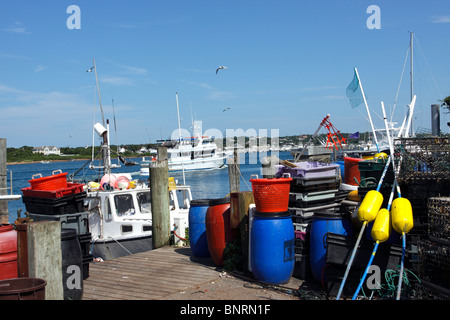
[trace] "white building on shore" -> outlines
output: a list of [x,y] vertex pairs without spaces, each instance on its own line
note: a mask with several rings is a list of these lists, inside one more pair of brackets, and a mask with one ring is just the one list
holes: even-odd
[[32,150],[33,154],[38,153],[42,153],[45,155],[61,155],[60,148],[53,146],[43,146],[39,147],[36,147]]

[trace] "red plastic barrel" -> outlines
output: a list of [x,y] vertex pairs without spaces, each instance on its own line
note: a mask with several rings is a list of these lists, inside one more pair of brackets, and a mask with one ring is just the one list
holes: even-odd
[[[357,186],[361,179],[360,176],[360,172],[358,166],[358,162],[363,160],[365,159],[360,158],[356,158],[344,157],[344,182],[347,184]],[[359,182],[356,182],[354,178],[357,178],[355,179]]]
[[8,224],[0,225],[0,280],[14,278],[18,278],[17,259],[17,233],[14,229],[12,225]]
[[207,210],[205,219],[208,250],[213,261],[216,266],[222,266],[224,263],[224,257],[223,253],[227,243],[232,241],[237,236],[236,229],[232,229],[230,225],[230,199],[228,198],[219,199],[211,200],[210,205]]

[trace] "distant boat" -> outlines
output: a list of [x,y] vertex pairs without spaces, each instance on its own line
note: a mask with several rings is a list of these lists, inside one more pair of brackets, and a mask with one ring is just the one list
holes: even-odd
[[[226,168],[225,159],[233,153],[231,152],[227,152],[219,151],[212,137],[203,136],[196,131],[198,128],[198,122],[194,122],[194,129],[193,136],[174,140],[158,140],[163,147],[167,147],[168,164],[170,172],[214,169]],[[143,176],[149,176],[149,165],[151,161],[156,160],[156,158],[149,159],[144,157],[140,164],[141,164],[140,174]]]
[[43,161],[39,161],[39,163],[43,164],[47,164],[51,162],[47,160],[41,160]]

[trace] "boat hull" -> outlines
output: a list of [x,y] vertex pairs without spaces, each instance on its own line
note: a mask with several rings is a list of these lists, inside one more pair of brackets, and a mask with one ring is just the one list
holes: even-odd
[[92,254],[95,259],[99,257],[104,260],[113,259],[124,256],[152,250],[153,248],[152,235],[143,237],[124,239],[119,240],[107,239],[98,239],[93,242],[92,249]]
[[[218,169],[226,167],[225,161],[227,157],[222,157],[213,158],[205,159],[200,159],[188,160],[182,163],[180,160],[174,161],[169,160],[168,166],[170,172],[190,171],[199,170],[203,170]],[[149,176],[149,163],[141,163],[140,176]]]

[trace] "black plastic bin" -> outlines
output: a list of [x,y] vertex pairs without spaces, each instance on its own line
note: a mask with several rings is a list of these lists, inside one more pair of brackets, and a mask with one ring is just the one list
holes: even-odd
[[93,256],[90,251],[91,247],[91,233],[88,233],[79,235],[77,236],[81,247],[82,259],[83,276],[83,280],[87,279],[89,276],[89,265],[93,260]]
[[86,197],[87,193],[83,192],[74,195],[57,198],[22,197],[23,202],[25,205],[27,211],[31,213],[53,215],[61,215],[80,212],[84,211],[83,202]]
[[83,292],[83,272],[81,248],[78,239],[76,229],[62,228],[61,231],[61,244],[62,266],[62,274],[63,286],[64,300],[81,300]]
[[[327,247],[326,254],[326,263],[339,267],[342,266],[346,266],[350,258],[356,242],[356,238],[333,233],[327,233],[326,238]],[[379,244],[376,254],[371,265],[377,265],[382,272],[388,269],[397,270],[401,262],[402,252],[402,246],[384,242]],[[375,242],[363,238],[360,243],[358,250],[353,261],[352,268],[363,270],[366,268],[372,253]]]

